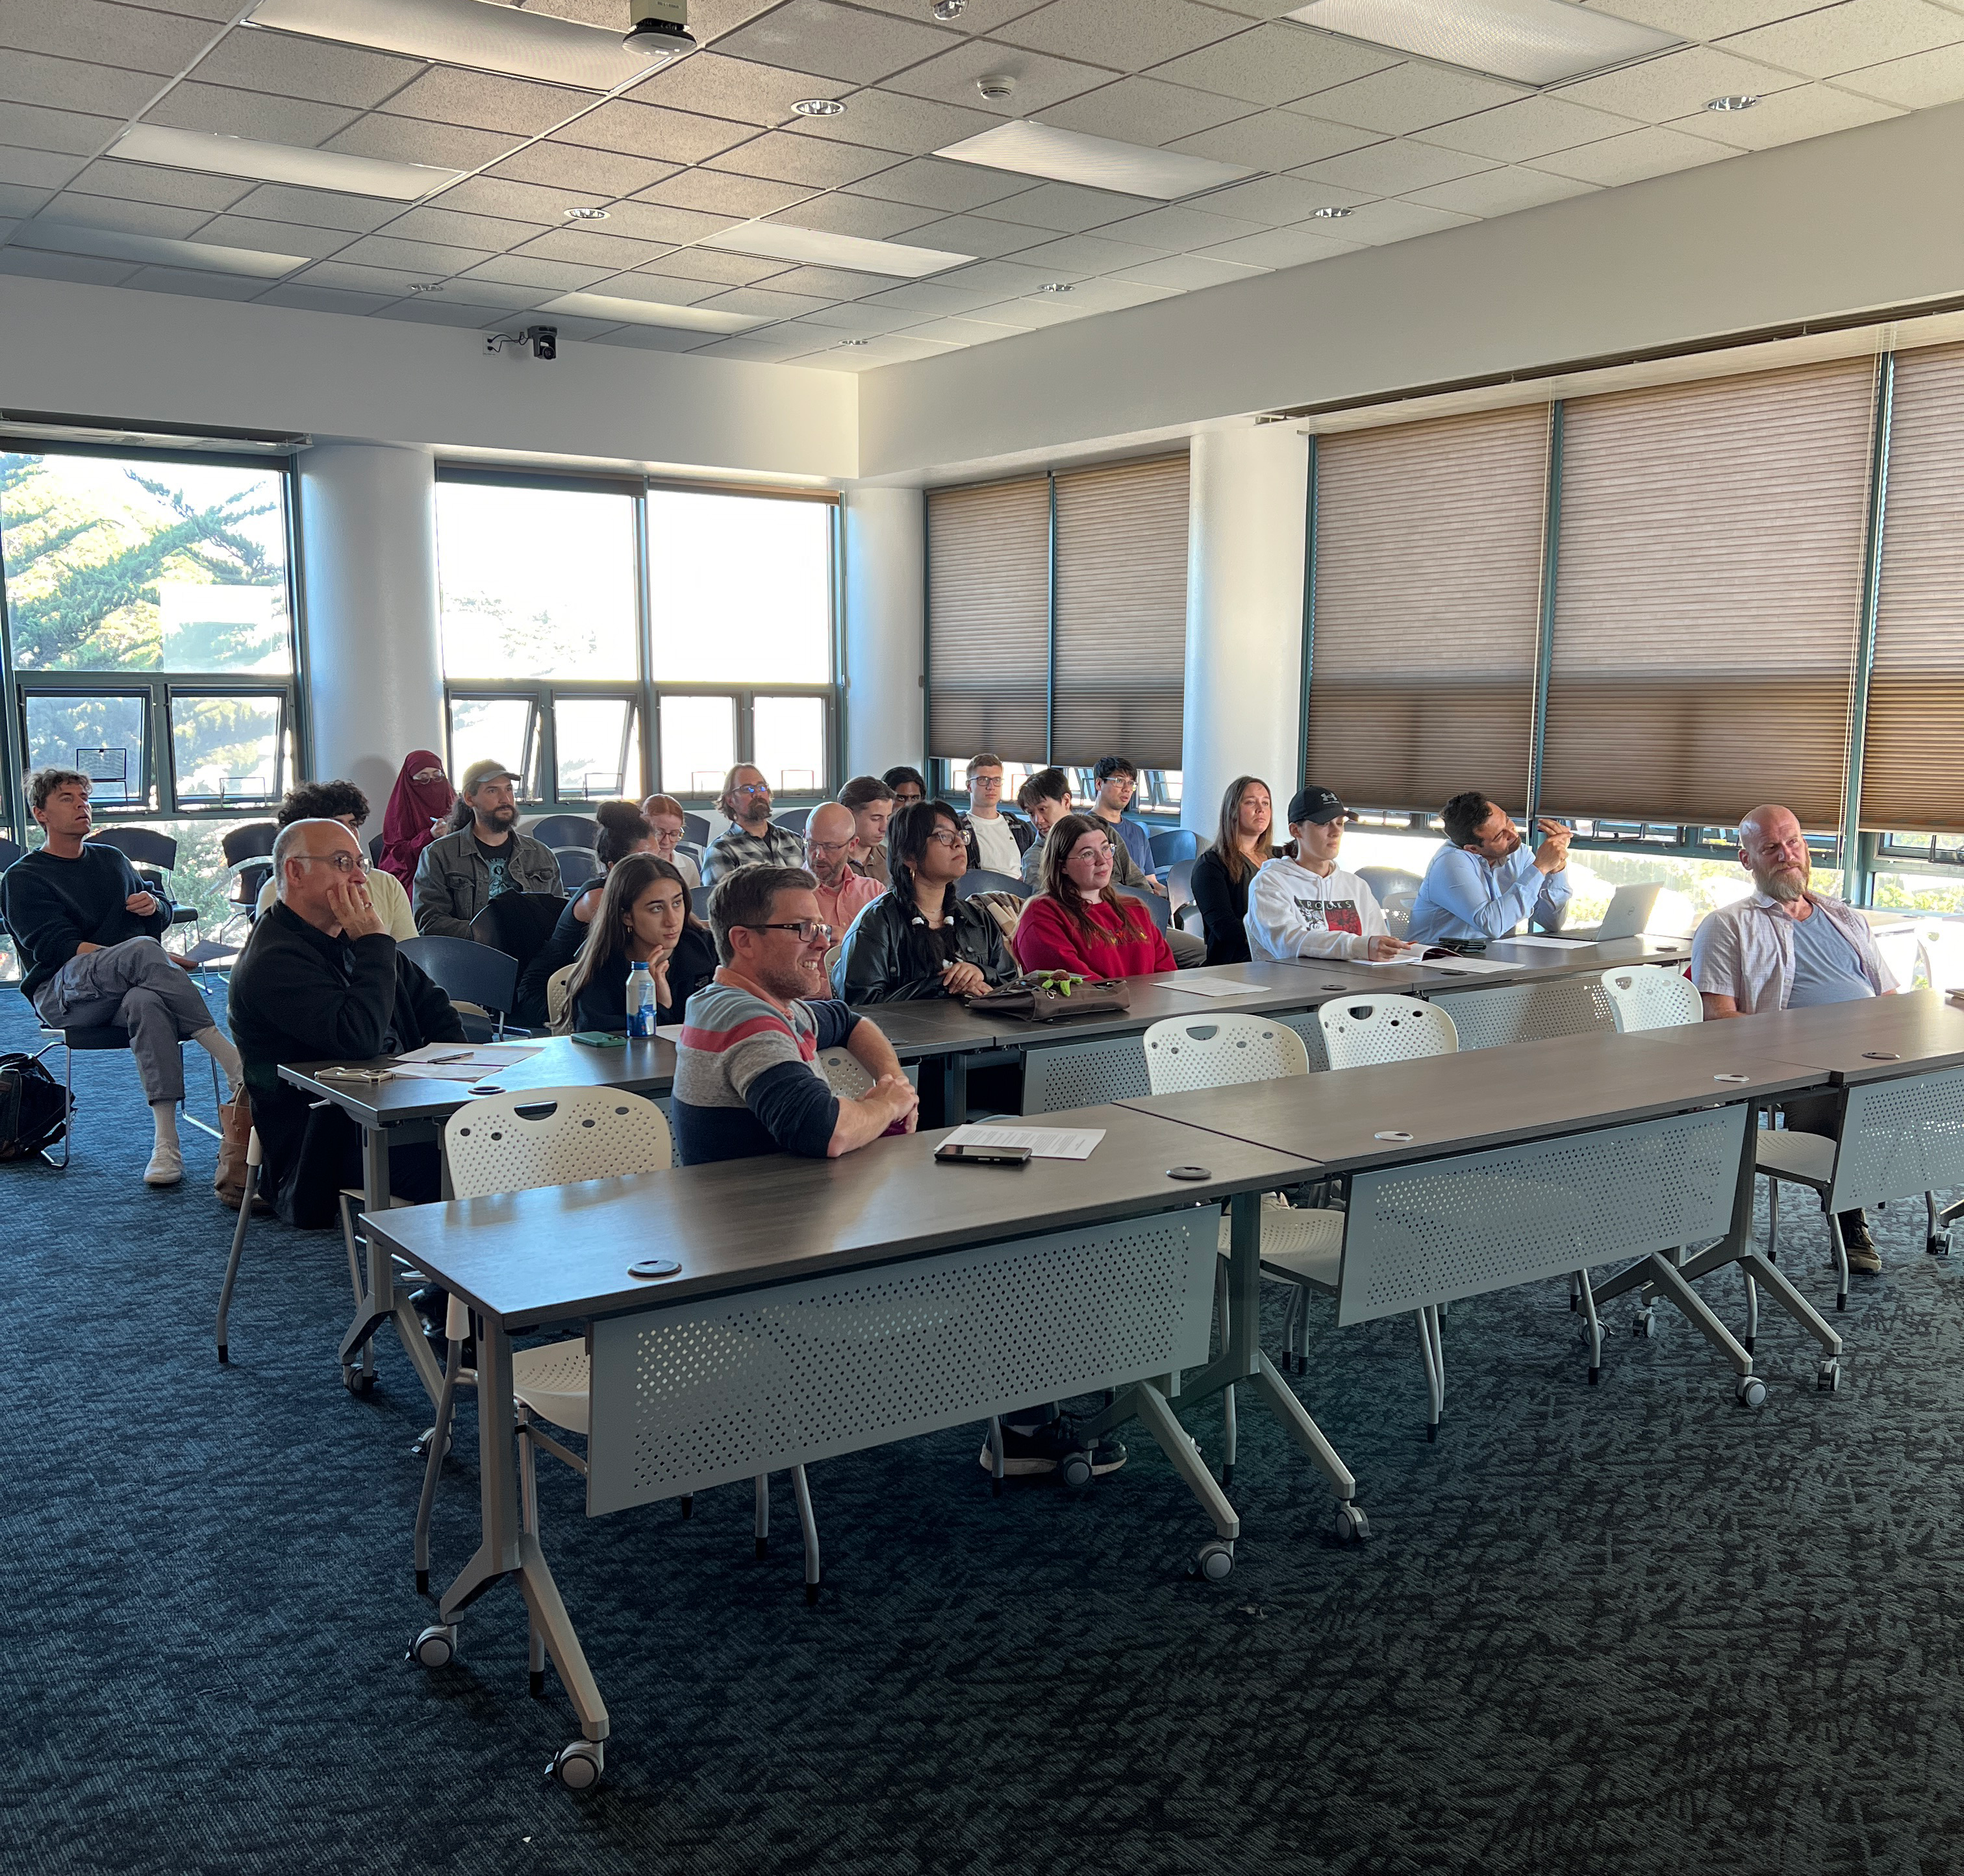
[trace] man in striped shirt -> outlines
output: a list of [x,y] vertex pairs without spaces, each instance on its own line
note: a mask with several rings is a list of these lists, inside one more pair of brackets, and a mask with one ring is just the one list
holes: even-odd
[[[839,1157],[891,1131],[914,1130],[918,1096],[880,1030],[829,996],[824,958],[834,934],[820,917],[813,876],[801,868],[755,864],[726,875],[712,892],[708,911],[723,967],[687,1002],[672,1103],[677,1154],[685,1166],[785,1151],[812,1157]],[[821,1050],[843,1046],[874,1079],[873,1087],[855,1100],[833,1093],[817,1059]]]

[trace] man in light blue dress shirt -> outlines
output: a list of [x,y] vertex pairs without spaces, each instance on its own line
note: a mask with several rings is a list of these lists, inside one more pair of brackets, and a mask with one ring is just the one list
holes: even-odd
[[1478,791],[1457,794],[1441,812],[1448,844],[1434,855],[1412,908],[1408,934],[1411,941],[1428,944],[1481,941],[1505,937],[1531,916],[1548,930],[1559,928],[1572,890],[1565,874],[1571,830],[1552,819],[1540,819],[1541,845],[1531,851],[1505,811]]

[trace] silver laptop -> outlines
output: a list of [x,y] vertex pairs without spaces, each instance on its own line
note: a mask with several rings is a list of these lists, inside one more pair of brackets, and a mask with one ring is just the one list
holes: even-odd
[[1645,932],[1664,881],[1619,885],[1600,925],[1593,928],[1564,928],[1557,935],[1582,941],[1601,942],[1640,936]]

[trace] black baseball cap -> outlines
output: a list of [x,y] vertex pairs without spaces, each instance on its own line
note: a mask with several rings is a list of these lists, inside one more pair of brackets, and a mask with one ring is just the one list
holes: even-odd
[[1332,790],[1308,786],[1296,792],[1288,806],[1287,823],[1290,825],[1313,824],[1323,825],[1340,819],[1354,820],[1355,817]]

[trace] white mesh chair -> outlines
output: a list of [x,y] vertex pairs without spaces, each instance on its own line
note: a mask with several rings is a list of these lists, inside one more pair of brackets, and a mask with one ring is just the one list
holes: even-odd
[[570,1033],[573,1027],[574,1016],[570,989],[570,980],[576,965],[576,960],[553,973],[547,981],[546,996],[549,1031],[555,1035]]
[[[1150,1088],[1154,1095],[1212,1089],[1309,1074],[1308,1052],[1300,1035],[1282,1024],[1251,1015],[1231,1014],[1205,1018],[1173,1018],[1153,1025],[1143,1039]],[[1334,1294],[1340,1264],[1344,1220],[1340,1212],[1290,1207],[1279,1194],[1264,1196],[1261,1218],[1260,1256],[1263,1275],[1290,1285],[1282,1367],[1307,1363],[1299,1354],[1307,1289]],[[1231,1229],[1224,1207],[1219,1230],[1216,1289],[1217,1326],[1221,1346],[1228,1342],[1230,1306],[1226,1280]],[[1222,1391],[1224,1432],[1223,1483],[1230,1483],[1236,1454],[1235,1391],[1231,1385]]]
[[1618,1034],[1687,1025],[1702,1021],[1702,1002],[1690,979],[1680,972],[1654,966],[1633,966],[1604,971],[1600,981]]
[[1916,928],[1917,948],[1923,971],[1930,989],[1942,994],[1964,985],[1964,920],[1924,920]]

